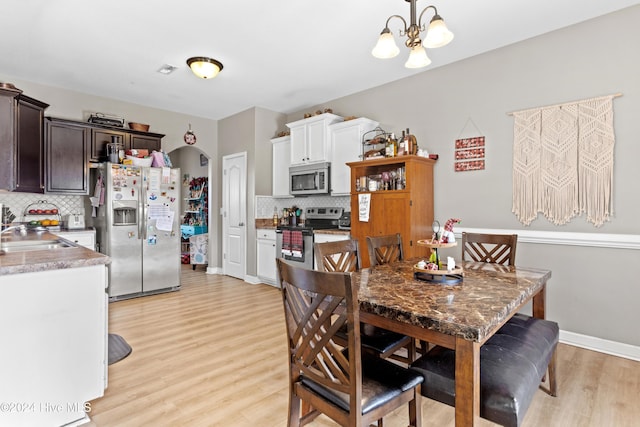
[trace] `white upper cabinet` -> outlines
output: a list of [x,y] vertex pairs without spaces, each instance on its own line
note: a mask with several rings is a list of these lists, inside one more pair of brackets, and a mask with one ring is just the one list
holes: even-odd
[[329,125],[330,150],[332,154],[331,160],[331,175],[330,179],[331,189],[331,195],[340,196],[349,195],[351,191],[350,184],[351,184],[350,169],[345,163],[359,161],[362,153],[362,138],[364,133],[374,130],[380,124],[377,122],[364,117],[355,119]]
[[272,145],[272,165],[273,169],[272,174],[272,197],[292,197],[289,193],[289,174],[291,142],[290,135],[277,138],[271,139]]
[[322,162],[330,161],[331,155],[328,131],[328,126],[333,123],[340,122],[344,119],[339,116],[329,113],[325,113],[308,118],[287,124],[290,130],[291,143],[290,154],[291,165],[295,165]]

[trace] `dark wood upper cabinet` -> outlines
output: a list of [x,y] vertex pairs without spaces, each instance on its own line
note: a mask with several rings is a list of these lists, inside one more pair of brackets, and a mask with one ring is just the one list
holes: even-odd
[[129,144],[129,134],[123,130],[108,129],[92,127],[91,150],[90,161],[103,162],[108,161],[107,145],[113,142],[119,143],[125,150]]
[[13,90],[0,89],[0,161],[2,165],[0,176],[0,188],[15,191],[35,193],[44,193],[44,164],[43,131],[44,111],[49,105]]
[[47,117],[45,123],[45,193],[89,195],[89,176],[88,169],[91,134],[91,128],[86,125],[71,121]]
[[0,189],[23,192],[85,195],[89,193],[89,161],[102,162],[107,161],[107,145],[115,141],[121,144],[123,149],[147,149],[151,151],[161,149],[161,140],[165,135],[49,117],[45,120],[44,111],[49,105],[25,95],[19,90],[3,87],[0,90]]
[[150,154],[154,150],[159,151],[161,148],[161,136],[130,134],[130,142],[129,149],[148,149]]
[[150,154],[154,150],[161,150],[161,141],[164,135],[123,129],[117,129],[105,127],[98,127],[94,124],[92,127],[91,148],[90,161],[103,162],[108,160],[107,151],[107,144],[114,142],[113,138],[116,137],[115,142],[119,143],[124,150],[137,149],[148,149]]

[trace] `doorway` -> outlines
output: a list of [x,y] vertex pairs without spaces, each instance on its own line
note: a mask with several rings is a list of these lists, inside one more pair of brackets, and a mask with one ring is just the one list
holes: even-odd
[[223,156],[223,182],[222,189],[223,193],[222,220],[222,233],[223,241],[222,254],[223,274],[244,280],[246,272],[246,185],[247,152]]
[[[180,214],[182,218],[188,209],[189,200],[188,199],[189,184],[194,178],[203,177],[207,178],[208,183],[212,183],[212,163],[203,151],[193,146],[182,146],[168,153],[174,168],[180,168],[181,180],[181,199]],[[196,269],[207,271],[210,265],[216,265],[211,263],[211,254],[215,252],[211,250],[211,246],[215,243],[212,239],[209,239],[206,251],[207,256],[206,265],[193,265],[194,270]],[[187,240],[187,245],[183,245],[181,253],[182,263],[188,264],[189,241]],[[208,213],[206,221],[208,225],[208,235],[210,236],[212,232],[211,215],[211,209],[207,209]],[[211,198],[207,196],[208,204],[210,205]],[[188,253],[185,258],[185,251]]]

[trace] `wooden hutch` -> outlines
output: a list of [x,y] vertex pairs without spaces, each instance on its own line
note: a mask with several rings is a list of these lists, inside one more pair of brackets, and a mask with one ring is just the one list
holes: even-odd
[[[417,240],[431,238],[434,215],[434,194],[433,171],[435,160],[414,155],[372,159],[356,162],[347,163],[351,171],[351,236],[359,241],[362,263],[362,267],[370,267],[366,236],[377,236],[401,233],[405,258],[420,257],[428,257],[430,253],[429,248],[417,245]],[[369,222],[360,221],[359,194],[370,194]]]

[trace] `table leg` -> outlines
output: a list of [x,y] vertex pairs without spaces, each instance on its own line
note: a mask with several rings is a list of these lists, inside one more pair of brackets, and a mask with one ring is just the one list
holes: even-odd
[[455,423],[456,427],[469,426],[475,425],[478,421],[480,413],[480,344],[473,341],[466,340],[460,337],[456,337],[455,360],[455,387],[456,391],[455,404]]
[[533,317],[541,319],[545,319],[546,290],[546,285],[544,285],[540,291],[533,297],[532,303],[532,307]]

